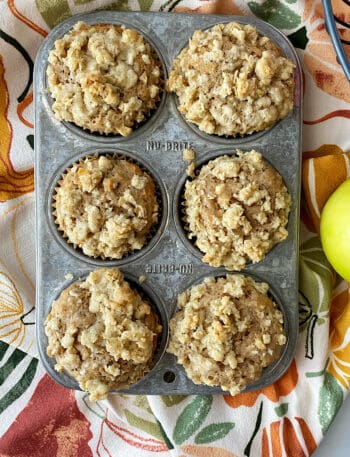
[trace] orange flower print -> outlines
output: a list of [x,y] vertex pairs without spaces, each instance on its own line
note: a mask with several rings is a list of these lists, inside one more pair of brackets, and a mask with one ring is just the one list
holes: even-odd
[[286,396],[292,392],[297,384],[298,380],[298,373],[295,360],[293,360],[292,364],[284,375],[277,381],[273,384],[262,389],[250,392],[234,395],[236,396],[224,395],[224,399],[227,404],[233,408],[237,408],[241,406],[245,406],[250,407],[254,405],[260,394],[264,395],[270,400],[274,402],[278,402],[280,398]]
[[38,383],[30,400],[24,407],[6,432],[0,439],[0,456],[16,457],[40,457],[44,456],[57,457],[92,457],[92,452],[88,443],[92,437],[89,421],[79,409],[75,397],[74,391],[65,388],[54,382],[46,373]]
[[[324,14],[321,2],[318,0],[306,0],[305,5],[303,19],[307,29],[307,35],[309,40],[304,55],[304,66],[308,70],[317,86],[324,91],[333,96],[345,101],[350,102],[350,87],[341,67],[336,60],[336,55],[331,41],[326,29],[324,21]],[[344,22],[350,23],[350,8],[346,3],[341,0],[332,0],[332,5],[336,16]],[[344,28],[339,30],[342,38],[349,40],[349,36],[350,32]],[[350,57],[350,46],[344,46],[349,59]]]
[[[323,145],[313,151],[308,151],[303,153],[302,177],[302,183],[309,214],[317,231],[319,231],[320,217],[323,207],[330,196],[347,177],[350,159],[350,152],[345,152],[339,147],[335,145]],[[330,169],[333,173],[328,173]]]
[[12,128],[7,116],[9,104],[9,96],[5,79],[5,70],[1,54],[0,57],[0,139],[0,202],[8,200],[34,190],[34,176],[33,169],[18,172],[14,169],[10,159],[10,151],[12,139]]
[[350,387],[350,343],[349,338],[350,314],[350,292],[349,285],[343,281],[336,289],[331,305],[330,318],[330,347],[331,345],[330,359],[327,371],[333,375],[343,387],[349,389]]
[[[303,418],[297,417],[291,419],[285,416],[282,420],[271,423],[269,427],[264,427],[262,433],[262,443],[261,447],[262,451],[262,457],[282,457],[282,448],[284,448],[287,456],[300,457],[305,457],[312,454],[315,451],[317,444],[309,427]],[[307,455],[304,451],[305,447],[307,450]]]

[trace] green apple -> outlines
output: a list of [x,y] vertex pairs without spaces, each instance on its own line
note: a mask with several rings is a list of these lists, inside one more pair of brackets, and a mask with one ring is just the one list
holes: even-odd
[[330,197],[327,201],[321,213],[320,230],[321,240],[324,251],[329,261],[337,273],[346,280],[350,282],[350,179],[348,179],[340,185]]

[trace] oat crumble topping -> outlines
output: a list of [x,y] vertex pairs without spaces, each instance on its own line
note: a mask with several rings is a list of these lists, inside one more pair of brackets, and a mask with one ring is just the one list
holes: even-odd
[[279,357],[282,346],[287,342],[283,327],[283,315],[267,294],[268,288],[267,283],[257,283],[251,278],[240,275],[228,275],[224,278],[208,277],[201,283],[187,290],[178,297],[178,311],[170,321],[170,343],[167,351],[177,356],[178,363],[184,366],[187,375],[194,383],[220,387],[234,395],[240,392],[250,383],[260,378],[263,369]]
[[264,130],[287,115],[293,107],[294,80],[293,75],[294,63],[283,57],[279,48],[268,38],[259,34],[254,26],[232,23],[218,24],[209,29],[195,31],[186,48],[181,51],[174,61],[167,85],[168,90],[176,93],[179,98],[179,111],[184,114],[187,120],[197,125],[200,130],[210,134],[233,136],[249,134],[256,131]]
[[137,165],[126,160],[101,155],[100,157],[89,157],[68,169],[56,188],[55,203],[55,214],[57,226],[75,247],[80,247],[86,256],[119,259],[125,255],[143,247],[147,236],[158,220],[158,206],[155,185],[153,179]]
[[202,260],[215,267],[224,266],[230,270],[239,270],[245,267],[247,261],[257,262],[263,259],[266,253],[276,244],[284,240],[288,235],[286,228],[291,202],[290,196],[279,173],[266,163],[259,152],[253,150],[249,152],[238,151],[236,156],[229,156],[225,155],[212,160],[201,168],[199,174],[192,180],[188,180],[185,186],[184,203],[185,215],[184,220],[188,230],[189,239],[194,239],[196,246],[205,254]]
[[56,117],[60,120],[70,121],[85,129],[102,134],[119,134],[123,136],[131,135],[133,126],[148,117],[151,110],[155,109],[159,100],[162,83],[161,65],[153,49],[137,31],[121,25],[104,24],[88,25],[79,21],[71,31],[55,42],[55,46],[49,55],[49,64],[47,69],[48,87],[55,101],[52,107]]
[[90,399],[94,401],[104,399],[110,390],[125,388],[141,379],[150,369],[158,337],[162,330],[158,317],[146,300],[142,299],[138,292],[131,287],[117,268],[103,268],[91,272],[85,281],[74,283],[64,290],[54,303],[45,323],[45,332],[48,338],[47,354],[56,359],[55,370],[60,371],[65,370],[78,381],[81,388],[90,393]]

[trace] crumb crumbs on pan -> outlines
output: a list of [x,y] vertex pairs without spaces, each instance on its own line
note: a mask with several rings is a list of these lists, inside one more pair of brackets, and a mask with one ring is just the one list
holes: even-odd
[[184,148],[183,151],[183,160],[186,161],[191,161],[195,160],[195,155],[196,157],[195,151],[191,148]]

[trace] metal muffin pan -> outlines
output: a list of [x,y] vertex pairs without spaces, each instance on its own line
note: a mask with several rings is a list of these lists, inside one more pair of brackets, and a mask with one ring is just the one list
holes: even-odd
[[[71,282],[86,277],[89,272],[100,267],[118,266],[127,278],[135,284],[142,275],[147,281],[138,286],[158,310],[167,323],[176,310],[177,295],[208,276],[222,276],[229,272],[222,268],[214,268],[202,262],[197,252],[182,236],[178,213],[179,188],[185,182],[187,163],[181,158],[184,147],[192,147],[196,153],[196,162],[201,163],[223,154],[234,154],[237,148],[247,152],[255,148],[281,174],[292,198],[292,204],[288,225],[289,237],[273,248],[260,263],[247,265],[240,273],[268,283],[271,295],[279,305],[284,315],[287,342],[278,360],[264,370],[261,378],[247,386],[246,391],[259,389],[276,381],[289,366],[295,353],[298,331],[298,270],[302,103],[301,98],[301,72],[298,58],[290,42],[275,28],[253,17],[189,14],[100,11],[71,17],[51,31],[41,47],[37,56],[34,75],[35,103],[35,162],[37,283],[36,306],[37,338],[40,357],[49,374],[59,383],[69,388],[79,389],[77,383],[65,373],[57,373],[54,369],[55,360],[46,355],[47,340],[44,330],[44,322],[54,300]],[[177,96],[164,92],[158,108],[147,120],[128,137],[97,135],[84,131],[78,127],[55,119],[51,108],[52,100],[47,89],[46,71],[49,51],[54,47],[54,42],[70,30],[78,20],[91,24],[100,23],[124,24],[139,31],[160,55],[165,77],[169,74],[173,60],[187,43],[195,30],[208,28],[218,23],[234,21],[244,24],[251,24],[277,44],[285,55],[296,64],[294,107],[288,116],[267,130],[239,138],[223,138],[201,132],[194,125],[190,125],[177,110]],[[163,204],[161,221],[154,238],[141,250],[120,260],[93,259],[72,250],[56,229],[51,209],[54,187],[62,172],[74,162],[95,152],[122,155],[141,164],[158,183]],[[221,388],[195,384],[187,378],[183,368],[177,364],[174,356],[165,352],[156,363],[153,369],[139,382],[119,392],[133,394],[205,394],[222,393]],[[166,347],[168,337],[166,328],[160,345]],[[65,279],[68,273],[74,276],[72,280]]]

